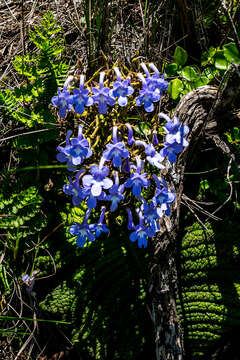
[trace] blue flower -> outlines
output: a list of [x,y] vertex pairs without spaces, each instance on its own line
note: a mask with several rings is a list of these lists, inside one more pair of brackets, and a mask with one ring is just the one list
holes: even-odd
[[113,183],[111,179],[107,177],[109,173],[109,169],[101,164],[99,166],[97,165],[93,165],[90,167],[90,171],[92,175],[87,175],[83,176],[82,182],[84,187],[89,189],[90,187],[91,194],[93,197],[97,197],[101,195],[103,189],[108,189],[112,187]]
[[136,104],[137,106],[141,106],[143,103],[145,111],[150,112],[151,112],[155,109],[154,108],[153,102],[157,102],[160,100],[161,96],[160,91],[159,93],[158,89],[152,90],[152,89],[148,87],[146,80],[143,76],[142,74],[138,74],[138,76],[141,80],[143,85],[142,89],[139,91],[139,95],[136,99]]
[[129,151],[126,148],[124,142],[120,142],[117,137],[117,127],[113,127],[113,144],[107,144],[106,146],[107,150],[104,151],[102,155],[105,160],[112,160],[113,165],[116,167],[120,167],[122,164],[122,159],[126,159],[129,155]]
[[88,218],[90,214],[91,210],[87,210],[84,220],[82,224],[76,222],[75,225],[72,225],[69,230],[72,235],[77,236],[77,244],[79,247],[83,247],[86,242],[86,240],[93,241],[95,240],[95,237],[93,233],[93,227],[87,223]]
[[85,158],[89,158],[92,154],[92,151],[87,140],[83,138],[82,133],[82,127],[83,126],[79,125],[78,132],[78,137],[76,138],[72,138],[70,144],[69,139],[70,137],[72,132],[70,131],[67,132],[66,141],[66,145],[64,148],[60,146],[57,147],[57,150],[61,152],[57,155],[57,160],[61,162],[67,162],[67,165],[71,166],[68,170],[72,171],[75,169],[71,167],[73,166],[80,165],[83,161]]
[[154,73],[151,77],[148,70],[145,64],[143,62],[141,65],[147,77],[146,78],[146,82],[149,89],[153,91],[157,90],[160,94],[162,97],[163,92],[167,90],[168,88],[168,83],[164,78],[164,74],[160,79],[160,75],[158,70],[154,64],[149,64],[149,66],[154,72]]
[[92,225],[92,228],[95,232],[96,237],[98,238],[101,234],[102,232],[107,233],[109,232],[109,230],[106,224],[103,224],[106,208],[107,207],[102,207],[100,216],[99,220],[97,224]]
[[138,141],[135,141],[135,145],[140,146],[144,146],[146,155],[147,155],[146,158],[147,160],[151,165],[156,167],[160,169],[164,169],[164,167],[162,164],[164,157],[162,157],[160,153],[157,152],[152,144],[148,144],[145,142],[140,140],[136,140]]
[[188,126],[179,124],[179,119],[176,117],[173,118],[173,122],[166,114],[160,113],[159,116],[164,119],[168,121],[167,122],[163,128],[165,130],[166,134],[166,139],[165,137],[166,142],[172,144],[176,142],[184,147],[188,146],[188,141],[183,137],[185,136],[189,133],[189,129]]
[[58,90],[58,95],[53,97],[51,100],[52,104],[56,107],[59,107],[59,117],[61,118],[65,118],[67,110],[69,110],[69,112],[72,108],[72,95],[70,95],[69,90],[68,92],[66,86],[64,86],[62,92],[61,91],[59,87]]
[[120,106],[124,106],[127,105],[128,101],[127,96],[129,96],[133,94],[134,90],[130,85],[130,79],[128,79],[121,81],[121,74],[118,68],[116,67],[115,66],[114,70],[116,74],[117,78],[117,79],[113,84],[113,89],[109,92],[110,96],[114,96],[113,97],[118,99],[117,101]]
[[157,132],[155,131],[153,131],[153,142],[152,140],[153,145],[158,145],[159,143],[158,137],[157,136]]
[[98,104],[98,110],[100,114],[106,114],[107,110],[107,105],[114,106],[115,102],[115,99],[109,94],[110,90],[108,87],[104,87],[103,82],[105,74],[106,73],[102,72],[100,74],[99,84],[99,88],[93,87],[92,90],[93,94],[92,97],[94,104]]
[[73,94],[74,94],[71,100],[72,104],[76,105],[75,106],[75,112],[79,114],[82,114],[84,111],[84,106],[89,106],[93,104],[93,98],[88,96],[89,92],[89,90],[88,89],[84,89],[84,75],[80,75],[80,87],[79,89],[75,89],[73,90]]
[[138,212],[139,220],[139,225],[135,226],[132,220],[132,216],[131,211],[130,209],[127,209],[128,213],[128,226],[129,230],[136,230],[130,234],[130,240],[133,242],[138,241],[138,245],[140,248],[143,247],[147,248],[147,239],[148,237],[152,237],[155,233],[155,231],[149,226],[145,226],[144,223],[144,218],[141,212],[140,211]]
[[159,227],[157,220],[161,218],[163,214],[161,210],[161,208],[159,208],[154,200],[149,203],[151,204],[146,204],[148,203],[144,200],[146,199],[142,199],[143,205],[142,203],[141,210],[143,211],[144,217],[144,221],[149,224],[153,231],[156,232],[160,230]]
[[75,177],[75,181],[71,181],[73,180],[70,178],[68,178],[69,182],[69,184],[64,184],[63,188],[63,192],[67,194],[68,195],[73,196],[72,198],[72,202],[74,206],[79,206],[80,203],[85,199],[86,195],[80,187],[79,182],[79,176],[86,170],[84,169],[80,169],[82,170],[78,171]]
[[155,194],[153,199],[153,203],[161,205],[160,206],[160,210],[158,211],[164,211],[166,215],[170,215],[170,209],[169,204],[175,201],[176,197],[176,195],[174,192],[170,191],[168,191],[168,187],[166,182],[161,178],[159,179],[154,173],[152,176],[155,181],[157,186]]
[[164,148],[160,150],[160,155],[165,158],[166,157],[168,157],[169,161],[172,163],[176,162],[177,159],[176,154],[181,153],[184,147],[176,142],[170,143],[165,142],[164,144]]
[[125,162],[124,163],[122,167],[122,172],[125,173],[129,173],[130,171],[130,161],[129,157],[127,157]]
[[127,123],[125,124],[128,129],[128,145],[130,145],[130,146],[134,144],[135,142],[134,138],[133,137],[133,130],[130,124]]
[[90,210],[91,209],[95,208],[97,204],[97,200],[99,200],[101,201],[106,199],[106,195],[104,191],[103,190],[99,196],[94,196],[91,191],[91,185],[89,186],[87,186],[86,183],[81,191],[81,194],[84,199],[87,199],[87,206]]
[[149,174],[145,173],[141,174],[141,159],[138,157],[136,158],[137,164],[136,172],[132,173],[131,173],[130,177],[125,183],[125,187],[128,188],[132,188],[133,194],[134,196],[138,197],[141,195],[142,187],[146,188],[147,187],[150,185],[150,181],[147,179],[147,175]]
[[166,168],[162,165],[162,163],[164,159],[164,157],[159,153],[157,152],[153,155],[155,156],[147,156],[146,158],[149,163],[153,166],[157,167],[158,169],[162,169]]
[[111,206],[110,211],[113,212],[117,209],[118,205],[119,202],[124,199],[123,190],[124,192],[124,184],[123,184],[119,186],[119,179],[118,172],[116,172],[114,173],[115,183],[109,190],[110,195],[108,195],[106,196],[106,200],[111,201]]

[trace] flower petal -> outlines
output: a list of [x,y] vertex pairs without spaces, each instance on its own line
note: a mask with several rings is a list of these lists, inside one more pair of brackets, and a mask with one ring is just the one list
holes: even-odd
[[91,194],[95,197],[99,196],[101,194],[102,190],[102,182],[95,181],[91,188]]

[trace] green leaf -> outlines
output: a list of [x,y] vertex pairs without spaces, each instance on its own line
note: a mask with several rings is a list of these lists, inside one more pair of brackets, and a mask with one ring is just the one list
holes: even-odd
[[233,128],[233,133],[235,140],[240,140],[240,129],[236,127]]
[[169,85],[168,90],[169,95],[175,100],[179,97],[180,94],[183,90],[183,85],[182,81],[176,78],[176,79],[170,81]]
[[220,51],[217,51],[214,57],[214,64],[217,69],[222,70],[227,70],[229,66],[229,62],[227,60],[224,55],[224,51],[222,50],[218,50]]
[[210,81],[211,80],[207,77],[203,75],[201,75],[199,79],[195,81],[193,85],[194,85],[194,88],[197,88],[201,86],[207,85]]
[[166,64],[165,71],[165,73],[169,76],[174,76],[176,73],[178,69],[178,65],[176,63],[172,63],[170,64]]
[[186,63],[188,56],[187,52],[181,47],[179,46],[175,49],[174,56],[174,61],[179,65],[184,65]]
[[227,44],[223,46],[224,55],[229,62],[234,62],[236,64],[240,63],[240,55],[238,50],[236,44],[232,42],[232,43]]
[[212,63],[212,59],[216,52],[216,48],[212,47],[210,47],[209,50],[203,53],[201,59],[201,65],[204,66],[210,63]]
[[183,68],[179,73],[182,77],[188,81],[194,81],[198,79],[199,79],[199,75],[193,66],[187,66]]

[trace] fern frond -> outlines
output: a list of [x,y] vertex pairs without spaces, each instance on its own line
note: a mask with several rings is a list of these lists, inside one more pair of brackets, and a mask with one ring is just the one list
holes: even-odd
[[234,227],[225,223],[221,228],[213,230],[210,224],[207,224],[209,231],[207,232],[197,223],[188,228],[182,243],[181,260],[182,286],[182,301],[178,300],[178,312],[183,322],[185,330],[185,337],[194,355],[205,360],[208,349],[213,346],[222,335],[230,330],[233,324],[240,325],[240,310],[239,306],[240,296],[240,276],[237,263],[234,266],[234,257],[236,257],[233,251],[234,246],[238,249],[237,254],[240,249],[238,236],[239,230],[239,225],[235,224]]
[[68,70],[69,66],[63,62],[60,55],[64,51],[63,38],[59,33],[63,30],[57,24],[51,12],[47,12],[42,19],[40,26],[36,26],[29,33],[30,39],[35,45],[37,49],[34,54],[18,55],[12,63],[16,71],[28,80],[12,91],[8,90],[1,92],[0,97],[0,104],[16,121],[24,123],[29,127],[36,125],[55,121],[48,108],[52,98],[56,92],[58,86],[62,86]]
[[46,219],[41,212],[42,197],[38,193],[37,189],[33,186],[28,188],[20,193],[13,193],[6,199],[2,193],[0,195],[0,229],[9,235],[13,239],[16,237],[25,238],[42,230],[45,225],[46,227]]

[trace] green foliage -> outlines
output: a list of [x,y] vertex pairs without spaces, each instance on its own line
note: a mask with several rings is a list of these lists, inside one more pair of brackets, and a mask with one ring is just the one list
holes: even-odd
[[177,79],[172,80],[169,84],[168,92],[174,100],[178,99],[183,90],[183,83],[180,79],[176,78]]
[[[229,67],[232,62],[236,64],[240,63],[240,55],[235,43],[229,43],[220,48],[210,47],[208,51],[204,52],[201,59],[201,68],[196,65],[184,66],[187,60],[188,56],[185,50],[178,46],[174,53],[174,63],[166,64],[165,71],[168,77],[176,77],[170,81],[169,85],[168,92],[172,99],[179,101],[182,96],[194,89],[208,84],[213,81],[217,77],[222,77],[224,73]],[[180,80],[177,76],[180,76]]]
[[40,302],[40,307],[44,310],[54,315],[61,316],[63,320],[71,319],[73,321],[75,320],[71,318],[71,312],[72,314],[74,308],[74,304],[77,300],[77,296],[75,288],[71,289],[68,287],[66,282],[65,280],[60,283],[51,293],[46,296],[45,300],[41,303]]
[[38,193],[36,187],[32,186],[20,192],[12,193],[10,197],[5,197],[1,192],[0,197],[0,224],[1,232],[5,234],[6,240],[4,243],[5,247],[13,251],[14,258],[16,258],[19,248],[25,248],[25,239],[29,239],[30,235],[35,235],[43,229],[46,225],[47,220],[46,219],[41,212],[42,197]]
[[204,230],[197,222],[186,229],[186,234],[183,239],[181,253],[181,269],[182,277],[181,302],[178,298],[178,312],[184,325],[185,335],[186,342],[191,349],[193,358],[198,354],[199,357],[205,359],[209,346],[213,346],[223,333],[227,333],[233,324],[240,325],[240,313],[239,309],[240,293],[240,275],[239,275],[237,258],[240,248],[238,234],[240,229],[238,224],[227,221],[213,228],[210,224],[207,224],[208,231]]
[[231,131],[227,132],[226,134],[228,141],[232,144],[234,144],[240,153],[240,129],[238,127],[234,127]]
[[51,99],[56,92],[58,86],[61,86],[68,70],[68,65],[61,60],[61,55],[64,49],[63,38],[58,34],[63,30],[56,23],[51,12],[46,12],[39,26],[35,26],[29,33],[30,39],[36,47],[36,52],[23,55],[16,56],[13,65],[18,74],[24,77],[24,82],[13,90],[0,90],[0,110],[5,116],[8,115],[10,119],[26,124],[29,127],[39,124],[55,122],[55,118],[48,109]]
[[235,43],[228,43],[223,46],[224,55],[226,59],[230,62],[235,62],[233,63],[238,64],[240,62],[240,58],[239,53],[237,47]]

